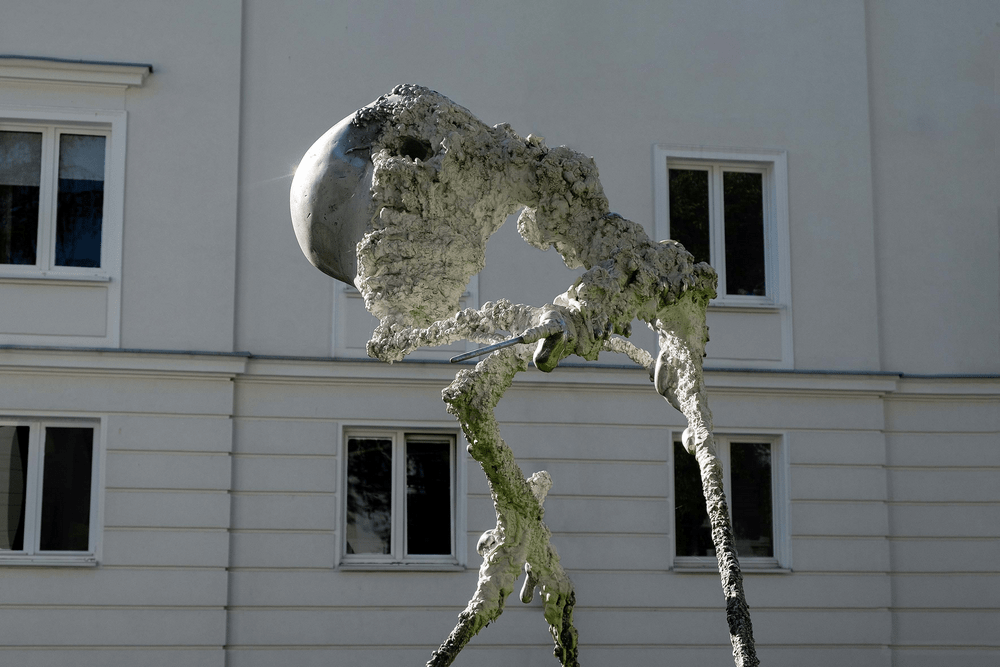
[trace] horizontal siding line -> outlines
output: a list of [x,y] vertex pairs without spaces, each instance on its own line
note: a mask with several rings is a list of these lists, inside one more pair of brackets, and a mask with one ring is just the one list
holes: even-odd
[[[815,571],[800,569],[794,569],[793,574],[797,575],[841,577],[849,576],[853,578],[860,577],[870,577],[887,578],[892,573],[879,571],[835,571],[831,570]],[[754,570],[742,570],[743,575],[758,573],[768,574],[768,570]]]
[[1000,612],[1000,607],[905,607],[895,606],[891,608],[891,612],[910,613],[952,613],[954,612],[961,613]]
[[[369,612],[451,612],[464,602],[451,605],[329,605],[230,605],[225,608],[230,611],[262,612],[295,611],[324,612],[328,611]],[[624,612],[647,613],[653,612],[672,613],[685,613],[700,612],[715,614],[725,607],[721,602],[716,606],[675,606],[659,605],[653,606],[617,605],[574,605],[574,611],[606,612]],[[809,612],[824,613],[891,612],[892,608],[884,606],[820,607],[765,606],[754,604],[751,614],[760,612],[779,613],[796,613]],[[511,605],[504,607],[505,614],[536,614],[542,611],[540,607],[532,605]],[[963,609],[958,610],[973,612],[993,610],[987,609]]]
[[108,564],[101,561],[98,565],[98,569],[107,570],[160,571],[197,571],[216,572],[220,573],[225,572],[227,568],[223,566],[183,565],[146,565],[124,564]]
[[995,571],[981,572],[969,572],[954,572],[950,573],[932,572],[893,572],[890,576],[911,577],[942,576],[973,576],[978,578],[986,576],[991,577],[1000,577],[1000,572]]
[[229,494],[235,497],[250,496],[335,496],[339,494],[334,491],[281,491],[259,490],[252,490],[232,489]]
[[911,501],[889,500],[885,502],[891,506],[947,506],[986,506],[991,507],[996,506],[1000,506],[1000,501],[957,501],[953,500],[945,501]]
[[203,419],[224,420],[228,421],[232,419],[231,414],[221,413],[176,413],[136,411],[134,412],[112,411],[101,411],[109,417],[115,416],[126,417],[153,418]]
[[898,570],[887,573],[894,577],[899,576],[938,577],[945,576],[964,576],[987,577],[997,576],[997,571],[987,571],[965,570],[961,571],[953,570],[930,571],[914,570],[902,571]]
[[134,605],[112,604],[103,605],[89,604],[0,604],[0,609],[14,610],[18,609],[29,610],[74,610],[157,610],[206,611],[206,610],[225,611],[227,607],[223,605]]
[[798,504],[836,504],[840,505],[845,504],[884,505],[888,501],[881,499],[823,499],[801,498],[793,498],[790,502]]
[[[681,433],[685,427],[684,423],[679,423],[675,425],[665,424],[637,424],[621,422],[582,422],[518,421],[509,421],[505,420],[500,423],[501,434],[506,426],[535,428],[542,427],[557,427],[561,430],[568,427],[591,428],[604,428],[620,430],[626,428],[630,430],[646,430],[656,432],[661,432],[669,438],[672,432]],[[813,432],[822,433],[845,434],[870,433],[882,435],[890,432],[877,428],[851,428],[847,427],[834,429],[789,426],[778,424],[771,427],[751,427],[754,432],[768,432],[809,433]],[[714,431],[722,434],[741,433],[740,426],[722,427],[716,425]],[[921,431],[916,431],[912,433],[926,433]],[[752,392],[747,396],[757,395]]]
[[914,472],[939,471],[991,471],[1000,472],[1000,466],[977,465],[959,466],[935,465],[920,466],[906,465],[886,465],[885,468],[892,471],[916,471]]
[[802,539],[805,540],[834,540],[841,541],[845,540],[868,541],[888,541],[888,535],[864,535],[842,534],[807,534],[793,533],[791,536],[792,540]]
[[[621,532],[605,531],[552,531],[552,536],[581,537],[631,537],[646,538],[650,537],[663,538],[667,537],[670,533],[658,532],[645,532],[625,531]],[[467,535],[471,537],[476,537],[482,535],[483,530],[468,530]]]
[[[224,569],[229,572],[326,572],[339,570],[340,569],[333,565],[324,567],[277,567],[273,566],[269,567],[258,566],[254,567],[248,566],[230,566]],[[384,570],[387,572],[393,572],[393,570]]]
[[1000,644],[989,645],[951,644],[889,644],[889,648],[893,649],[916,650],[940,650],[944,651],[967,650],[974,650],[995,651],[1000,649]]
[[158,487],[154,488],[140,487],[121,487],[107,486],[104,490],[108,492],[121,493],[171,493],[212,494],[224,496],[228,496],[231,491],[227,488],[201,489],[193,488],[166,488]]
[[211,451],[199,450],[134,449],[118,448],[109,448],[106,450],[108,454],[124,454],[147,455],[153,456],[157,455],[180,456],[228,457],[232,454],[227,450],[215,450]]
[[338,458],[336,454],[312,454],[264,453],[243,453],[235,451],[231,454],[234,459],[334,459]]
[[912,536],[890,535],[887,538],[892,542],[924,542],[928,541],[939,542],[954,542],[958,541],[967,542],[991,542],[1000,540],[1000,535],[986,536]]
[[117,524],[106,524],[105,529],[109,532],[121,533],[130,532],[150,531],[167,532],[229,532],[230,529],[228,525],[223,524],[212,526],[186,526],[182,525],[172,526],[160,526]]
[[190,533],[228,533],[230,530],[229,526],[224,525],[216,526],[170,526],[126,525],[108,525],[104,527],[105,532],[123,533],[134,532],[160,532],[173,533],[177,532]]
[[961,431],[947,430],[938,431],[926,430],[903,430],[887,429],[882,432],[887,436],[903,435],[932,436],[947,436],[951,437],[971,435],[973,436],[988,435],[998,435],[1000,432],[993,430],[986,430],[982,431],[976,430],[965,430]]
[[179,488],[169,487],[106,487],[106,490],[115,491],[146,492],[181,493],[221,494],[229,494],[231,491],[228,486],[220,485],[212,488],[200,487]]
[[[667,463],[666,459],[598,459],[576,458],[544,457],[533,457],[517,456],[518,463],[537,462],[559,463],[561,464],[570,463],[589,464],[605,466],[618,465],[646,465],[665,466]],[[471,464],[479,464],[475,459],[469,458],[468,461]]]
[[799,463],[791,462],[789,467],[794,468],[812,469],[817,468],[836,468],[859,469],[871,469],[878,470],[887,468],[884,464],[865,464],[843,463]]
[[[575,494],[562,494],[549,492],[546,497],[546,500],[556,498],[570,500],[590,499],[597,500],[622,501],[644,501],[667,502],[668,496],[637,496],[611,495]],[[490,494],[474,493],[469,493],[467,498],[474,499],[480,499],[491,500]]]
[[250,422],[255,421],[278,422],[295,422],[299,421],[308,422],[323,422],[332,424],[336,424],[344,420],[336,418],[326,417],[304,417],[296,416],[292,417],[280,416],[260,416],[235,414],[230,418],[235,422]]
[[[224,647],[228,650],[241,651],[270,650],[299,650],[306,651],[327,650],[396,651],[407,650],[436,649],[438,644],[406,644],[380,645],[364,644],[360,645],[344,644],[231,644]],[[632,649],[654,649],[658,650],[691,649],[717,650],[723,649],[733,650],[730,643],[685,644],[675,643],[650,644],[646,643],[591,643],[581,640],[578,646],[589,649],[613,649],[617,651]],[[790,644],[768,643],[757,640],[754,646],[781,649],[885,649],[891,645],[885,644],[846,643],[842,644],[818,644],[808,643]],[[478,641],[466,646],[462,651],[490,651],[528,649],[552,649],[552,643],[515,643],[493,644]],[[965,648],[961,644],[949,648]]]
[[267,528],[263,529],[259,528],[231,528],[229,532],[234,534],[253,533],[278,534],[336,534],[336,530],[332,529],[295,529]]
[[225,646],[217,644],[195,645],[153,645],[149,644],[135,645],[105,645],[101,644],[79,645],[17,645],[5,644],[0,647],[0,651],[96,651],[128,651],[141,650],[145,651],[184,650],[224,650]]
[[685,427],[682,422],[675,426],[666,424],[637,424],[618,422],[553,422],[540,420],[536,421],[512,421],[504,420],[499,423],[501,431],[506,427],[556,427],[560,430],[566,427],[576,427],[585,428],[594,427],[614,429],[620,431],[623,427],[629,430],[639,430],[658,431],[666,435],[673,431],[683,431]]

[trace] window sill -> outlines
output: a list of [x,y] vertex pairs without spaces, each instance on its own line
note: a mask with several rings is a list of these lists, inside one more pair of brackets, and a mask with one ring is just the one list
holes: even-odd
[[110,275],[104,274],[82,274],[45,271],[32,273],[18,273],[0,270],[0,283],[53,283],[65,284],[94,283],[105,283],[113,281]]
[[350,562],[341,563],[337,569],[347,572],[353,571],[364,572],[378,571],[382,572],[401,571],[433,571],[452,572],[467,571],[466,566],[455,563],[415,563],[411,562],[403,563],[396,562],[390,563],[369,563]]
[[745,312],[766,313],[778,313],[785,309],[783,305],[772,303],[740,303],[742,302],[711,300],[708,307],[709,312]]
[[3,555],[0,558],[0,568],[9,567],[96,567],[98,563],[96,557],[91,555]]

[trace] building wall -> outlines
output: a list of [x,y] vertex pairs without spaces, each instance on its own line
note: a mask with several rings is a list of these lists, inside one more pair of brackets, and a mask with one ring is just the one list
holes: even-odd
[[[475,586],[478,536],[495,521],[481,470],[467,461],[467,568],[453,571],[351,571],[340,566],[343,428],[376,424],[458,431],[439,399],[454,370],[444,352],[389,366],[361,359],[371,320],[356,297],[306,263],[291,232],[286,201],[293,168],[311,143],[335,122],[404,81],[439,89],[483,118],[594,155],[612,208],[654,232],[653,144],[770,149],[787,152],[791,293],[789,365],[750,372],[712,362],[723,345],[749,361],[774,348],[749,312],[713,312],[707,376],[717,432],[775,435],[785,450],[789,559],[779,571],[745,573],[759,653],[764,664],[991,665],[998,661],[1000,513],[1000,242],[998,238],[995,74],[1000,16],[991,3],[925,4],[920,12],[899,3],[571,3],[345,2],[313,6],[227,0],[212,3],[88,2],[62,7],[14,3],[0,23],[0,49],[19,55],[153,64],[144,84],[121,90],[0,80],[0,105],[121,110],[128,114],[119,343],[108,350],[64,350],[0,335],[0,415],[102,419],[99,565],[43,569],[0,564],[0,662],[23,665],[421,664],[451,628]],[[643,373],[604,355],[598,364],[569,364],[550,375],[523,373],[497,412],[525,473],[547,468],[555,477],[545,518],[576,588],[584,663],[732,664],[718,576],[672,568],[672,438],[682,419],[654,393]],[[487,268],[471,282],[467,306],[503,297],[533,305],[549,301],[575,279],[556,254],[532,249],[508,223],[489,241]],[[540,606],[511,600],[505,614],[471,643],[455,665],[554,664]],[[637,326],[636,342],[654,348],[653,335]]]

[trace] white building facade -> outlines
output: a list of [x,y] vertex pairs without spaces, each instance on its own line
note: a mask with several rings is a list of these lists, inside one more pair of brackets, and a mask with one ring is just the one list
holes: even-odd
[[[0,500],[0,663],[22,665],[420,665],[447,635],[476,585],[478,537],[495,522],[486,482],[439,396],[457,370],[447,359],[465,346],[423,351],[393,366],[366,359],[364,345],[374,324],[357,292],[312,268],[298,249],[287,212],[292,169],[313,141],[340,119],[405,81],[439,90],[484,119],[594,156],[612,208],[660,239],[688,234],[720,271],[720,296],[710,308],[707,384],[730,487],[759,656],[766,665],[996,665],[1000,660],[1000,258],[997,75],[1000,53],[1000,11],[995,3],[798,2],[458,2],[281,4],[250,0],[110,3],[86,0],[73,4],[14,2],[0,23],[0,254]],[[582,664],[732,664],[719,578],[685,499],[685,463],[672,446],[685,422],[625,359],[603,354],[596,364],[570,361],[550,374],[523,372],[496,412],[525,473],[548,469],[555,482],[544,507],[555,545],[576,587]],[[567,288],[578,273],[525,243],[510,220],[489,242],[486,269],[469,284],[465,307],[501,298],[540,306]],[[455,665],[556,665],[540,606],[511,599],[503,616],[471,642]],[[751,181],[756,235],[749,240],[727,228],[730,181]],[[363,443],[374,443],[385,472],[369,478],[351,462]],[[432,511],[404,500],[425,484],[443,490]],[[438,526],[439,542],[417,547],[408,537],[417,524]],[[410,465],[428,455],[435,475],[417,479]],[[368,513],[358,499],[375,494],[388,504]],[[652,350],[655,337],[636,326],[635,342]]]

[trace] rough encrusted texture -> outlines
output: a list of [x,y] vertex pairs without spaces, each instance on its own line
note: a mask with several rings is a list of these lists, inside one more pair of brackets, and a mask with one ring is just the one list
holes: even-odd
[[541,592],[545,617],[555,644],[555,655],[565,667],[577,667],[577,633],[573,624],[574,590],[551,543],[551,533],[542,520],[544,514],[542,503],[553,481],[546,471],[539,472],[526,479],[514,460],[513,453],[500,436],[493,410],[517,372],[527,369],[530,350],[526,345],[496,352],[472,369],[460,371],[455,380],[443,393],[449,411],[459,419],[468,441],[470,455],[480,463],[487,477],[497,517],[497,525],[479,540],[478,551],[483,558],[477,589],[468,606],[459,616],[459,623],[428,663],[428,667],[444,667],[451,664],[459,652],[476,633],[498,617],[523,570],[525,581],[520,597],[525,604],[532,600],[535,587]]
[[[381,319],[368,348],[370,356],[394,362],[418,346],[448,343],[461,337],[492,343],[502,331],[514,336],[541,324],[558,322],[563,333],[539,340],[533,358],[538,369],[551,370],[570,353],[594,360],[602,349],[621,351],[651,372],[658,392],[689,419],[685,440],[699,463],[727,605],[727,615],[737,666],[758,665],[722,484],[722,470],[715,452],[701,365],[706,339],[705,309],[715,293],[716,275],[707,264],[697,264],[676,241],[651,242],[641,226],[610,212],[593,160],[564,147],[549,149],[536,137],[519,138],[507,125],[487,126],[440,94],[415,86],[402,86],[357,113],[354,123],[367,127],[376,122],[383,128],[372,150],[374,218],[358,249],[358,285],[368,309]],[[526,370],[531,348],[520,345],[493,353],[472,370],[463,370],[444,393],[449,411],[456,415],[489,481],[497,516],[497,527],[484,536],[479,586],[455,629],[428,665],[449,665],[468,640],[499,615],[523,567],[526,573],[526,600],[537,585],[543,592],[546,616],[562,665],[576,665],[576,632],[572,624],[573,588],[561,567],[544,523],[540,489],[548,484],[547,475],[526,481],[501,436],[492,411],[518,371]],[[533,308],[502,301],[454,314],[468,279],[483,267],[486,241],[512,211],[523,205],[517,229],[534,247],[555,247],[568,266],[588,269],[570,288],[545,307]],[[660,349],[654,366],[652,357],[612,334],[628,336],[635,317],[647,322],[659,335]]]

